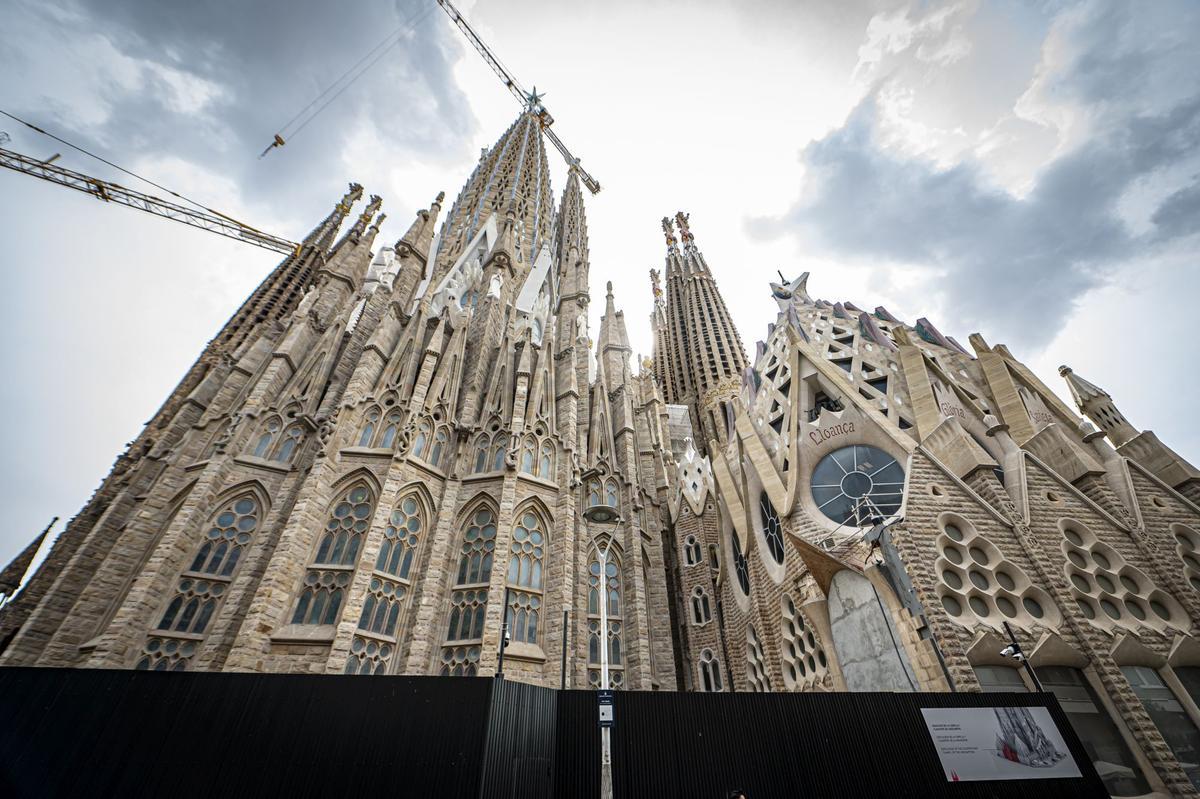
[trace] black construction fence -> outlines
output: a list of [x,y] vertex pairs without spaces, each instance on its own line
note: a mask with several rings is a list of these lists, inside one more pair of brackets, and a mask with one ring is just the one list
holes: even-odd
[[[602,744],[595,691],[562,691],[486,678],[376,677],[0,668],[0,797],[422,797],[488,799],[599,798]],[[809,797],[952,797],[956,799],[1104,797],[1106,792],[1056,700],[1046,694],[707,694],[616,692],[611,739],[615,798],[726,799],[737,788],[749,799]],[[1080,778],[948,782],[921,713],[921,708],[1046,706],[1082,773]]]

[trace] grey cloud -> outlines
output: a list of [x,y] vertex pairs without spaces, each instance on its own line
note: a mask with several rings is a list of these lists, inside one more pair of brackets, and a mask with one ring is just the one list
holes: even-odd
[[[794,233],[827,249],[831,254],[920,265],[938,274],[945,308],[959,327],[969,326],[1011,343],[1033,347],[1046,344],[1065,322],[1072,305],[1126,264],[1196,231],[1200,191],[1194,186],[1169,197],[1151,217],[1156,227],[1144,235],[1135,235],[1119,214],[1119,200],[1133,185],[1182,166],[1200,144],[1200,92],[1192,96],[1151,113],[1106,102],[1103,112],[1093,115],[1094,130],[1086,142],[1043,168],[1029,194],[1019,198],[993,186],[978,163],[968,160],[948,169],[880,147],[876,130],[879,119],[875,93],[867,97],[840,128],[806,147],[802,154],[811,181],[799,202],[782,218],[751,223],[751,231],[760,234]],[[1072,30],[1071,45],[1080,51],[1077,89],[1092,92],[1099,75],[1111,85],[1111,98],[1124,97],[1136,83],[1158,80],[1153,52],[1129,53],[1129,43],[1108,28],[1127,20],[1103,13]],[[1110,53],[1094,51],[1116,36],[1126,45]],[[1055,76],[1058,86],[1075,86],[1072,74]],[[1139,67],[1126,72],[1123,66],[1136,61]],[[1119,65],[1101,63],[1110,54]]]
[[[372,175],[358,173],[340,160],[349,136],[365,122],[372,123],[390,149],[434,160],[462,159],[476,123],[467,100],[452,78],[451,67],[463,48],[438,6],[418,0],[330,3],[319,0],[209,0],[205,2],[154,2],[150,0],[79,0],[66,6],[24,6],[43,26],[59,30],[65,51],[92,33],[105,37],[122,55],[209,81],[221,92],[196,115],[171,107],[172,88],[149,69],[149,83],[137,92],[115,85],[102,87],[111,112],[106,122],[96,127],[84,126],[57,97],[31,96],[16,110],[41,121],[85,145],[98,148],[127,163],[144,156],[176,156],[235,181],[247,201],[275,205],[306,218],[323,213],[346,180],[355,179],[371,187]],[[282,124],[394,29],[413,18],[419,20],[412,36],[397,46],[282,149],[259,161],[257,156]],[[6,40],[0,58],[33,73],[60,68],[58,54],[25,52],[20,41]]]

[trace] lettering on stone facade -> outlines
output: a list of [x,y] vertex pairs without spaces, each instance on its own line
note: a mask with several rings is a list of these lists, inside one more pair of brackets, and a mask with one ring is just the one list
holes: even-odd
[[853,421],[835,424],[830,427],[817,430],[810,431],[808,435],[810,440],[814,445],[818,445],[824,442],[837,437],[850,434],[855,431],[855,426]]

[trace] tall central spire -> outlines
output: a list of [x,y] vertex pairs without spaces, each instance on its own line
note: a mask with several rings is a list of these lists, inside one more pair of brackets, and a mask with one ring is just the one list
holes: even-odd
[[532,261],[541,246],[552,244],[553,203],[548,162],[542,134],[542,122],[536,109],[528,108],[522,112],[491,148],[482,151],[478,164],[456,199],[443,225],[438,255],[434,268],[435,280],[451,266],[462,251],[495,214],[501,222],[511,213],[513,221],[513,243],[526,263]]
[[740,391],[740,381],[747,362],[740,338],[705,259],[696,245],[688,214],[679,211],[673,219],[665,216],[662,223],[667,246],[666,271],[666,302],[660,300],[657,275],[651,272],[656,294],[656,304],[652,319],[655,329],[655,371],[667,403],[689,406],[693,420],[693,428],[703,432],[703,442],[726,440],[726,405]]

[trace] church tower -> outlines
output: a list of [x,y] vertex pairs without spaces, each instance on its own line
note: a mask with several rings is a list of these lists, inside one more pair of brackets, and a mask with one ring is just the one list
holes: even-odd
[[[742,343],[704,256],[697,247],[690,229],[688,215],[678,211],[673,221],[665,216],[662,223],[667,245],[665,302],[662,296],[657,271],[651,274],[655,297],[653,316],[655,370],[667,404],[685,405],[689,408],[693,430],[700,431],[700,447],[705,450],[709,441],[726,442],[731,399],[738,395],[747,362]],[[674,235],[678,226],[679,240]]]
[[[661,440],[661,399],[630,373],[628,336],[610,288],[596,352],[587,333],[589,257],[583,196],[574,168],[556,210],[544,141],[545,112],[534,98],[479,161],[437,228],[444,198],[440,193],[392,246],[371,250],[384,219],[378,196],[338,235],[363,187],[354,185],[332,213],[244,304],[58,542],[40,571],[0,615],[0,664],[213,671],[475,675],[495,672],[504,620],[511,634],[504,672],[526,682],[577,687],[598,683],[601,646],[609,648],[613,686],[646,689],[676,685],[662,542],[662,465],[651,456]],[[599,602],[606,602],[610,622],[603,642]]]

